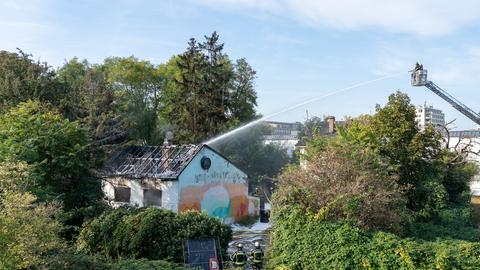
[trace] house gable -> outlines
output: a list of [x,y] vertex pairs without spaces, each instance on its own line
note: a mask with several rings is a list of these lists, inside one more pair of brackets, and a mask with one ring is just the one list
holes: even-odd
[[165,208],[177,213],[189,210],[205,211],[210,215],[221,219],[228,224],[237,221],[247,216],[258,214],[258,200],[248,196],[248,182],[247,175],[233,164],[226,158],[207,145],[169,146],[132,146],[124,150],[111,159],[104,173],[102,187],[107,198],[113,203],[121,205],[127,203],[136,207],[153,206]]
[[[208,146],[203,146],[190,161],[179,175],[179,211],[185,211],[190,209],[200,211],[206,211],[209,215],[214,216],[228,222],[232,222],[240,219],[247,215],[249,210],[248,187],[248,180],[246,174],[221,155]],[[208,159],[210,166],[202,165],[202,159]]]

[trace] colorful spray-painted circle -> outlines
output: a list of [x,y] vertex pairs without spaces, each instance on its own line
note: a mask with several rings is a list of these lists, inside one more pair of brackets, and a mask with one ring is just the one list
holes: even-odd
[[230,207],[230,199],[228,191],[224,187],[220,186],[216,186],[207,190],[204,194],[203,198],[201,202],[201,210],[206,211],[209,215],[214,216],[220,218],[225,218],[229,217]]

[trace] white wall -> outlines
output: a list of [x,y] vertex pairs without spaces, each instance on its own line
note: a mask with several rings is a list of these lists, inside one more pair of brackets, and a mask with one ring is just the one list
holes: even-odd
[[161,207],[172,211],[176,213],[178,212],[179,191],[178,190],[178,181],[164,181],[149,179],[130,179],[118,177],[114,178],[110,178],[103,180],[102,187],[103,192],[109,201],[112,201],[114,206],[122,205],[122,203],[117,203],[113,202],[114,196],[114,186],[128,186],[130,189],[130,200],[129,204],[136,207],[144,207],[143,189],[158,189],[162,190],[162,203]]
[[179,183],[180,182],[176,181],[161,182],[162,194],[162,207],[166,209],[168,209],[176,213],[178,213],[179,196]]

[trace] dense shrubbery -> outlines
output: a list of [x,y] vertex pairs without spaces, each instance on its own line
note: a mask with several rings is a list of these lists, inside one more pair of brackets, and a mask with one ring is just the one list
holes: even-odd
[[270,267],[277,267],[276,269],[304,270],[335,269],[476,269],[480,263],[480,243],[475,243],[459,240],[440,240],[428,242],[409,238],[401,238],[390,233],[378,232],[367,232],[348,222],[334,222],[322,220],[316,215],[306,215],[304,211],[291,208],[276,208],[273,213],[273,220],[275,224],[272,240],[273,244],[270,251]]
[[208,217],[205,213],[187,212],[178,215],[166,210],[154,208],[146,208],[135,210],[120,208],[103,214],[84,227],[81,232],[78,241],[78,249],[88,254],[94,254],[98,253],[113,261],[127,258],[134,259],[143,258],[155,260],[167,260],[177,262],[183,262],[183,242],[188,239],[202,239],[215,238],[219,240],[224,253],[232,236],[231,228],[213,217]]
[[88,255],[80,253],[66,252],[68,253],[61,253],[57,254],[57,260],[52,260],[47,269],[68,270],[191,270],[193,269],[179,264],[160,260],[132,259],[122,260],[116,262],[108,262],[103,258],[93,255]]
[[437,218],[428,222],[412,222],[406,225],[405,231],[405,235],[425,240],[434,240],[439,238],[446,239],[460,239],[470,241],[480,241],[480,231],[474,222],[473,213],[471,208],[467,203],[463,204],[451,206],[440,211]]
[[387,173],[385,166],[381,164],[379,156],[373,152],[363,149],[354,149],[353,146],[338,145],[333,142],[325,141],[320,152],[310,157],[306,168],[302,169],[295,166],[289,167],[278,178],[278,189],[274,197],[274,202],[276,207],[295,205],[330,220],[336,220],[349,219],[364,228],[371,228],[386,229],[394,231],[399,231],[404,220],[406,211],[405,202],[400,193],[401,190],[396,182],[397,178]]
[[188,267],[181,266],[176,264],[164,261],[154,260],[139,259],[137,260],[126,260],[113,264],[109,270],[192,270],[192,268]]
[[479,229],[474,224],[470,201],[469,182],[478,170],[466,157],[467,149],[452,151],[442,144],[442,135],[432,127],[420,131],[415,122],[415,110],[406,94],[398,92],[389,97],[386,107],[378,107],[376,114],[352,119],[345,127],[339,128],[339,136],[326,139],[317,136],[307,143],[306,153],[303,157],[306,164],[303,168],[291,166],[280,175],[273,203],[273,222],[271,258],[270,266],[281,269],[475,269],[480,265]]

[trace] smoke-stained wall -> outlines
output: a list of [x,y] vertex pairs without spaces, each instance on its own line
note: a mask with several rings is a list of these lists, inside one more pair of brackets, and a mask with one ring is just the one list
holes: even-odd
[[[167,209],[176,213],[178,212],[178,181],[158,181],[155,179],[132,179],[121,177],[112,177],[102,180],[102,189],[107,199],[112,202],[114,206],[120,206],[126,203],[136,207],[146,207],[144,195],[145,190],[157,190],[161,191],[161,205],[157,206]],[[115,202],[115,187],[125,187],[129,188],[129,202]]]
[[[199,211],[205,211],[210,215],[221,219],[227,223],[237,221],[248,215],[257,212],[255,208],[257,204],[250,199],[248,195],[248,190],[247,175],[225,159],[207,147],[203,147],[179,176],[179,212],[191,209]],[[202,166],[201,162],[202,158],[210,160],[210,166]]]

